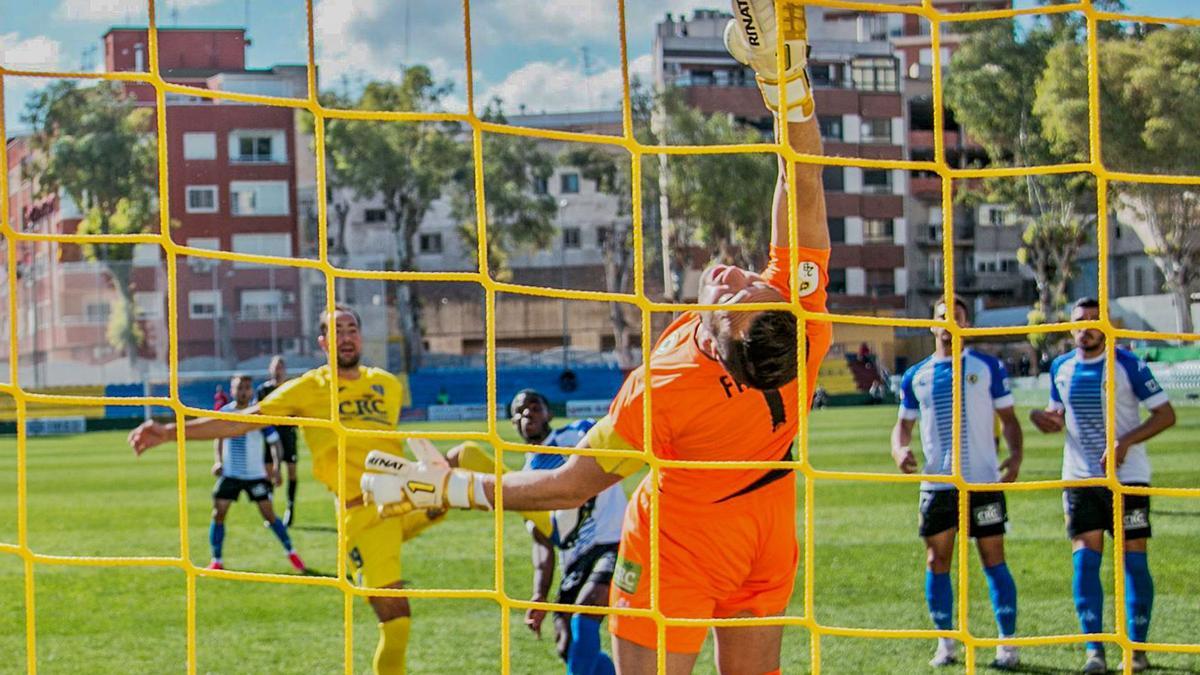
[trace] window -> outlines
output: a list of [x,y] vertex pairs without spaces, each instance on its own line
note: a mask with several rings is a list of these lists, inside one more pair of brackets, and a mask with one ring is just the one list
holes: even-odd
[[565,173],[560,175],[560,191],[565,194],[570,194],[579,193],[580,187],[579,174],[575,173]]
[[134,244],[132,259],[135,267],[155,267],[159,265],[160,261],[160,247],[155,244]]
[[1005,224],[1006,220],[1006,215],[1004,210],[999,208],[993,208],[989,210],[988,217],[988,224],[995,226],[1001,226]]
[[841,77],[841,69],[840,64],[818,63],[810,63],[809,67],[811,82],[814,86],[839,87],[842,86]]
[[820,134],[823,139],[830,140],[837,140],[839,141],[843,139],[842,119],[840,116],[819,116],[818,120],[820,129]]
[[232,181],[230,185],[231,211],[235,216],[289,215],[288,197],[288,181]]
[[188,291],[189,316],[194,319],[210,319],[219,316],[221,312],[221,299],[219,291],[211,290]]
[[211,132],[188,132],[183,134],[184,160],[216,160],[216,134]]
[[865,57],[852,60],[852,78],[856,88],[867,91],[898,91],[897,74],[897,63],[895,59],[888,57]]
[[230,161],[234,163],[282,163],[287,161],[285,131],[278,130],[240,130],[231,132],[230,137],[229,149]]
[[539,176],[533,179],[534,191],[536,195],[545,195],[549,193],[548,178]]
[[[188,265],[193,271],[198,273],[210,271],[220,263],[217,259],[192,256],[187,259]],[[220,246],[220,240],[215,237],[195,237],[186,239],[186,244],[188,247],[206,250],[219,250]]]
[[864,243],[892,243],[894,239],[893,226],[893,221],[890,219],[863,219],[863,239]]
[[278,289],[250,289],[241,291],[240,298],[240,319],[249,320],[277,318],[282,317],[283,293]]
[[845,243],[845,218],[839,217],[829,217],[828,224],[831,242],[836,243]]
[[846,268],[833,268],[828,270],[829,280],[827,291],[830,294],[846,294]]
[[[287,233],[247,233],[245,234],[233,234],[232,239],[232,248],[233,252],[267,256],[288,257],[292,256],[291,243],[291,235]],[[234,262],[235,267],[252,267],[257,265],[254,263]]]
[[136,316],[140,319],[161,319],[163,314],[163,295],[158,292],[150,292],[140,291],[134,293],[134,302],[136,310]]
[[890,194],[892,190],[890,170],[882,169],[863,169],[863,194]]
[[443,252],[443,241],[441,233],[426,233],[419,236],[419,252],[422,254],[439,254]]
[[862,126],[862,138],[863,142],[874,143],[890,143],[892,140],[892,123],[890,118],[863,119]]
[[837,166],[826,166],[823,170],[823,184],[826,191],[835,191],[839,192],[844,191],[844,172],[843,167]]
[[569,249],[577,249],[581,247],[581,230],[577,227],[563,228],[563,247]]
[[214,213],[218,211],[218,205],[217,186],[211,185],[205,185],[201,186],[186,186],[186,206],[185,211],[188,213]]
[[895,272],[891,269],[872,269],[866,271],[866,284],[867,294],[875,297],[895,295]]
[[88,302],[85,307],[85,315],[87,322],[96,324],[103,323],[107,323],[111,310],[111,305],[106,302]]
[[385,209],[365,209],[364,214],[364,221],[367,223],[377,223],[386,222],[387,217],[387,213]]

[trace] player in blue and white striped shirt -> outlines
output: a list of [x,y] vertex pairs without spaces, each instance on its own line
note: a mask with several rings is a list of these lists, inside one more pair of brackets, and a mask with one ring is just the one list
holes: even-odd
[[[1041,431],[1049,433],[1066,430],[1062,476],[1064,480],[1105,477],[1107,454],[1105,390],[1105,334],[1098,329],[1082,328],[1071,331],[1077,349],[1057,358],[1051,365],[1050,401],[1046,410],[1034,410],[1030,418]],[[1152,475],[1144,443],[1176,423],[1173,407],[1145,363],[1128,350],[1116,348],[1116,441],[1113,454],[1119,482],[1126,485],[1148,486]],[[1073,543],[1074,574],[1073,587],[1076,610],[1084,633],[1101,633],[1104,600],[1100,577],[1105,532],[1113,533],[1113,495],[1107,487],[1065,488],[1064,500],[1068,534]],[[1123,497],[1127,621],[1131,640],[1146,642],[1153,603],[1153,583],[1147,563],[1147,542],[1151,535],[1149,495],[1130,495]],[[1098,673],[1107,670],[1102,642],[1089,642],[1084,672]],[[1075,303],[1071,321],[1096,320],[1100,317],[1098,300],[1085,298]],[[1150,666],[1144,652],[1134,651],[1132,670],[1139,673]],[[1143,423],[1138,405],[1149,409],[1150,415]]]
[[[273,486],[279,484],[279,463],[280,439],[273,427],[268,426],[239,435],[213,441],[216,460],[212,470],[218,479],[213,491],[213,509],[210,527],[210,544],[213,557],[208,569],[223,569],[223,546],[225,534],[225,519],[230,506],[244,491],[249,499],[256,503],[266,524],[280,541],[286,552],[291,565],[300,572],[305,572],[305,566],[293,547],[286,527],[274,513],[271,498]],[[254,400],[252,382],[249,376],[239,374],[232,377],[230,389],[235,399],[221,408],[221,412],[234,412],[248,408]],[[273,461],[269,466],[264,460],[264,437],[270,445]]]
[[[975,483],[1010,482],[1016,480],[1023,455],[1023,435],[1015,413],[1004,366],[995,357],[964,349],[960,383],[962,408],[961,467],[965,481]],[[892,456],[903,473],[915,473],[918,463],[909,447],[914,424],[919,418],[926,474],[951,475],[953,467],[953,399],[954,393],[952,335],[946,328],[932,328],[936,338],[935,353],[908,369],[902,378],[900,415],[892,434]],[[952,483],[925,481],[921,482],[919,535],[924,538],[927,552],[925,591],[931,617],[939,630],[953,629],[953,593],[949,574],[958,526],[958,491]],[[1006,503],[1003,491],[970,491],[969,537],[975,538],[988,583],[1000,637],[1013,637],[1016,629],[1016,587],[1005,560],[1004,541],[1007,519]],[[949,666],[957,661],[955,640],[941,637],[931,666]],[[1020,663],[1016,646],[1000,645],[993,667],[1012,668]],[[1010,456],[998,464],[994,419],[999,416]],[[962,327],[970,325],[966,304],[955,300],[955,322]],[[934,319],[946,317],[945,301],[935,305]]]

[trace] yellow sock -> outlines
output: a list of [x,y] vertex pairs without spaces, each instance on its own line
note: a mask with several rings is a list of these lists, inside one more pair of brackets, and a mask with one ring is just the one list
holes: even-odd
[[[494,457],[475,442],[465,442],[460,447],[458,463],[461,468],[483,473],[494,473],[495,467]],[[552,529],[549,512],[542,511],[534,512],[519,512],[524,519],[532,522],[537,529],[548,536]]]
[[404,675],[406,668],[406,653],[411,624],[411,617],[400,617],[389,621],[379,623],[380,639],[374,656],[373,665],[375,675]]

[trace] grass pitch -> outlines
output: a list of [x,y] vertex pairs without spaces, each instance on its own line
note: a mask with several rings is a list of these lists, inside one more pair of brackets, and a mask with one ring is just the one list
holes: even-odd
[[[175,454],[163,446],[135,462],[120,432],[29,440],[28,449],[28,542],[38,554],[65,556],[179,556],[181,549]],[[186,669],[186,578],[178,568],[35,565],[36,656],[40,673],[164,673]],[[916,533],[916,485],[821,481],[815,487],[814,617],[823,625],[886,628],[929,628],[923,594],[923,551]],[[196,581],[196,671],[204,673],[330,673],[343,671],[342,593],[329,588],[202,578]],[[1070,594],[1071,554],[1064,534],[1059,490],[1010,493],[1009,563],[1018,586],[1020,636],[1066,634],[1078,631]],[[1200,544],[1200,501],[1155,498],[1151,558],[1157,594],[1151,636],[1157,642],[1200,643],[1200,578],[1193,570]],[[412,673],[478,673],[499,671],[501,613],[496,603],[477,600],[416,600],[409,662]],[[491,588],[495,581],[494,536],[490,514],[457,513],[404,547],[404,576],[414,588]],[[822,410],[812,415],[811,454],[818,468],[893,472],[886,445],[895,410],[881,407]],[[824,637],[820,641],[823,673],[925,672],[933,641]],[[293,540],[308,564],[325,575],[336,572],[333,499],[309,474],[307,453],[301,455],[301,488]],[[231,509],[225,546],[227,567],[287,575],[291,569],[252,505],[242,501]],[[0,672],[24,672],[26,660],[25,572],[21,558],[0,551]],[[1200,487],[1195,440],[1200,429],[1200,410],[1183,408],[1178,426],[1150,444],[1156,486]],[[211,442],[189,443],[187,458],[187,533],[191,561],[207,564],[212,454]],[[512,611],[512,673],[561,673],[550,634],[539,641],[522,626],[522,611]],[[504,587],[512,598],[530,595],[529,539],[516,515],[504,516]],[[0,437],[0,544],[17,542],[16,439]],[[1061,436],[1044,436],[1027,427],[1027,452],[1021,480],[1058,478],[1061,462]],[[1074,672],[1083,662],[1081,645],[1025,648],[1021,655],[1029,673]],[[969,625],[976,636],[996,635],[984,579],[974,552],[970,560]],[[364,601],[354,600],[354,671],[368,672],[376,638],[375,619]],[[811,671],[809,634],[801,628],[788,628],[783,652],[785,673]],[[1155,654],[1150,661],[1167,672],[1200,672],[1200,654]],[[1113,626],[1111,547],[1105,554],[1106,630]],[[803,578],[798,581],[790,614],[803,613]],[[696,672],[712,672],[710,641]],[[475,429],[481,425],[437,423],[424,428]],[[976,653],[981,671],[992,658],[988,648]],[[1121,652],[1110,647],[1110,666],[1115,667]]]

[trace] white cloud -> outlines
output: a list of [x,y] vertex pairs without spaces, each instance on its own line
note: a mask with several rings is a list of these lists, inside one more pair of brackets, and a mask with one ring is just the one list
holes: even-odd
[[[495,94],[503,97],[510,112],[523,102],[529,110],[592,109],[615,106],[620,102],[619,38],[616,0],[474,0],[470,3],[475,87],[480,105]],[[464,111],[466,67],[461,3],[438,0],[317,0],[314,10],[317,55],[322,88],[337,88],[341,77],[397,80],[405,64],[429,64],[438,78],[454,82],[456,90],[447,103],[448,110]],[[691,8],[697,0],[630,0],[625,4],[631,71],[652,82],[650,52],[654,26],[668,11],[680,13]],[[587,46],[590,56],[590,75],[584,73],[581,50]]]
[[[620,68],[614,67],[587,76],[576,64],[563,60],[554,62],[542,61],[529,63],[512,72],[500,83],[485,90],[483,102],[497,96],[502,99],[506,109],[510,114],[519,110],[522,104],[529,113],[612,109],[621,106],[623,87]],[[638,75],[646,82],[652,65],[652,57],[647,53],[630,62],[630,76]]]
[[60,42],[41,35],[22,40],[17,32],[0,34],[0,63],[9,69],[24,70],[52,70],[60,66],[62,57],[62,46]]
[[[54,13],[57,18],[81,21],[125,21],[142,23],[147,21],[148,3],[144,0],[63,0]],[[183,10],[215,4],[220,0],[173,0],[169,3],[162,2],[156,3],[160,21],[168,9]]]

